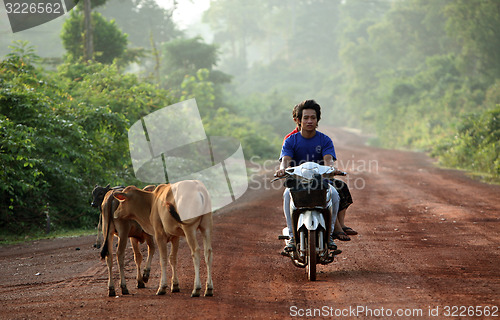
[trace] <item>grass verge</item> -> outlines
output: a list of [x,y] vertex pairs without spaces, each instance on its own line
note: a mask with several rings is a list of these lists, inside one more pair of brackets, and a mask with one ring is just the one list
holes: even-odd
[[93,235],[97,235],[97,229],[75,229],[73,230],[59,230],[48,233],[48,234],[42,231],[38,231],[22,234],[13,234],[6,232],[0,232],[0,246],[16,244],[27,242],[45,239],[52,239],[66,237],[73,237]]

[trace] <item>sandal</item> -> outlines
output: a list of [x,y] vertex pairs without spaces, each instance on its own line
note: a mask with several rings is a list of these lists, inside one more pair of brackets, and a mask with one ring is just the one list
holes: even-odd
[[332,231],[332,237],[341,241],[350,241],[351,239],[346,233],[342,231],[337,231],[339,232],[334,231],[333,233]]
[[335,244],[333,235],[329,237],[328,246],[327,244],[328,249],[333,250],[337,250],[337,245]]
[[296,248],[293,240],[294,239],[290,240],[288,244],[284,247],[283,251],[288,253],[296,250]]
[[358,232],[349,227],[342,227],[343,231],[348,235],[357,235],[358,233]]

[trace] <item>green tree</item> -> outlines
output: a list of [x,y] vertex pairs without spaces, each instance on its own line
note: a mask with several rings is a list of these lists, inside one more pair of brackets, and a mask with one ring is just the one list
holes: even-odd
[[50,214],[53,222],[60,225],[70,225],[75,226],[82,221],[80,214],[89,211],[84,208],[75,215],[68,214],[71,203],[67,199],[74,197],[85,199],[85,188],[81,187],[85,173],[83,164],[90,160],[85,151],[88,140],[85,133],[65,107],[67,95],[45,82],[43,76],[29,63],[33,56],[15,52],[0,63],[0,135],[0,155],[2,169],[0,195],[1,200],[0,217],[2,227],[11,232],[30,230],[33,226],[40,226],[44,224],[47,214]]
[[177,27],[172,19],[173,9],[169,10],[161,8],[155,0],[108,0],[104,6],[97,9],[103,16],[113,20],[128,37],[129,45],[134,47],[151,48],[151,38],[157,47],[158,46],[181,36],[182,32]]
[[497,106],[483,112],[469,114],[461,118],[458,124],[454,136],[442,140],[438,146],[434,151],[434,155],[440,156],[440,162],[445,165],[478,172],[487,175],[487,180],[499,181],[500,173],[500,105],[495,105]]
[[[92,12],[92,17],[93,39],[95,60],[104,63],[112,63],[115,59],[123,57],[126,51],[128,41],[127,35],[122,33],[117,27],[114,21],[107,21],[99,12]],[[75,9],[71,11],[70,16],[64,23],[61,35],[64,47],[68,53],[67,58],[72,62],[77,61],[84,57],[83,37],[82,39],[84,19],[82,12]]]
[[338,23],[340,16],[339,9],[341,0],[314,0],[312,1],[295,1],[292,13],[294,17],[292,36],[289,41],[289,48],[293,59],[291,63],[302,63],[307,62],[308,64],[323,63],[331,67],[333,62],[338,61],[338,44],[337,33]]
[[447,26],[446,30],[456,41],[461,51],[463,58],[462,66],[467,76],[472,77],[477,76],[476,70],[494,80],[500,76],[500,38],[497,36],[500,31],[500,2],[496,0],[458,0],[448,2],[445,11]]
[[161,72],[163,76],[163,85],[168,88],[178,88],[184,80],[184,76],[194,76],[201,69],[207,69],[210,73],[210,80],[216,84],[228,83],[231,77],[221,72],[213,69],[217,64],[218,57],[217,46],[204,43],[200,37],[196,37],[189,39],[177,39],[169,42],[164,45],[163,56],[163,66]]
[[156,89],[154,85],[141,81],[133,74],[122,75],[115,64],[109,65],[96,62],[82,63],[66,63],[55,73],[35,68],[31,63],[37,60],[32,50],[21,47],[0,63],[0,230],[7,232],[27,232],[45,225],[47,211],[54,228],[92,227],[97,224],[98,211],[89,207],[90,193],[94,184],[140,184],[134,177],[128,150],[127,128],[141,117],[174,102],[168,92]]
[[223,0],[212,2],[210,7],[204,16],[204,21],[208,22],[215,32],[215,42],[227,45],[230,55],[230,60],[234,61],[245,69],[248,63],[248,50],[251,43],[254,39],[262,37],[262,32],[259,21],[266,15],[266,7],[262,1],[228,0]]
[[202,117],[207,117],[211,115],[216,111],[214,107],[215,95],[214,88],[214,84],[209,81],[209,77],[210,73],[208,69],[199,69],[195,76],[186,76],[181,86],[182,90],[182,95],[180,99],[182,101],[190,99],[195,98]]

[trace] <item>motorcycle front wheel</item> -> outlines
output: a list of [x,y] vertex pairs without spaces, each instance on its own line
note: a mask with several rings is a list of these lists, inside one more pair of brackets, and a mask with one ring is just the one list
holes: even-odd
[[316,280],[316,256],[317,258],[316,251],[316,230],[308,230],[307,251],[307,257],[308,261],[307,266],[308,278],[311,282]]

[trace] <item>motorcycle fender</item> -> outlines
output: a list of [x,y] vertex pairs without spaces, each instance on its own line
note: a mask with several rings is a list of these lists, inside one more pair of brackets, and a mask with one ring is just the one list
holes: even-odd
[[321,225],[326,231],[326,224],[324,219],[322,215],[319,213],[315,211],[308,210],[301,214],[298,219],[298,223],[297,230],[299,230],[303,225],[309,230],[317,230],[319,225]]

